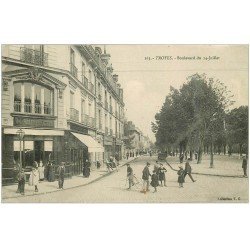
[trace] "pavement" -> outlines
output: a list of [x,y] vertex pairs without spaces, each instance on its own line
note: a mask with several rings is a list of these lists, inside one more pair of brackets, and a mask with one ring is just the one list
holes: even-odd
[[[78,175],[68,179],[65,179],[64,184],[64,189],[58,189],[58,181],[51,182],[45,181],[40,182],[38,186],[39,193],[34,191],[34,186],[29,186],[27,182],[25,185],[25,196],[30,196],[37,195],[46,194],[54,192],[60,192],[67,189],[70,189],[87,185],[97,181],[118,171],[115,168],[113,171],[109,172],[107,169],[105,164],[99,169],[93,168],[89,177],[87,178],[83,177],[83,175]],[[2,200],[6,199],[15,198],[22,196],[24,196],[19,193],[16,193],[17,188],[17,184],[12,184],[14,185],[2,186],[1,190],[1,194]],[[134,161],[137,157],[131,157],[127,160],[121,160],[119,163],[118,170],[119,172],[119,168],[123,167],[127,163]]]
[[[229,155],[214,155],[214,165],[212,169],[210,166],[210,155],[208,155],[204,154],[202,160],[201,164],[197,164],[196,160],[190,161],[190,164],[192,168],[192,174],[202,175],[213,176],[224,177],[243,178],[242,159],[237,155],[227,156]],[[178,158],[176,157],[168,157],[167,160],[172,170],[177,171],[179,168],[179,166],[185,167],[185,159],[184,162],[180,164]]]

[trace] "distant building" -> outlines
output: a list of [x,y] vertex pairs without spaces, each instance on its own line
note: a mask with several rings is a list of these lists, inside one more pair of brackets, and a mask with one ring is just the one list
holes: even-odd
[[46,164],[51,160],[56,164],[62,161],[67,162],[67,175],[81,174],[83,162],[89,157],[93,167],[97,160],[103,162],[104,158],[117,154],[121,157],[124,125],[124,112],[123,91],[118,81],[118,76],[114,74],[109,55],[98,47],[94,48],[90,45],[2,45],[2,52],[2,171],[3,183],[13,182],[13,170],[20,160],[20,144],[17,130],[22,129],[25,134],[21,144],[22,162],[24,167],[31,167],[34,160]]
[[132,121],[126,121],[124,125],[124,141],[125,145],[124,154],[126,154],[128,152],[134,152],[132,153],[140,152],[145,151],[143,152],[148,152],[150,149],[151,144],[149,138],[146,136],[144,136],[140,129],[137,127],[135,125]]

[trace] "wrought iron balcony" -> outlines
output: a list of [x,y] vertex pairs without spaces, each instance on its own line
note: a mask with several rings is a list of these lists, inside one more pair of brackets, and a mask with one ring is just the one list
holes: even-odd
[[73,108],[70,108],[70,118],[71,120],[79,122],[79,111]]
[[73,76],[77,78],[78,73],[78,69],[76,67],[73,63],[70,63],[70,71]]
[[94,127],[95,127],[95,118],[91,117],[89,117],[89,126]]
[[24,62],[33,64],[43,66],[48,66],[48,53],[45,53],[39,50],[35,50],[23,47],[21,47],[20,50],[20,60]]

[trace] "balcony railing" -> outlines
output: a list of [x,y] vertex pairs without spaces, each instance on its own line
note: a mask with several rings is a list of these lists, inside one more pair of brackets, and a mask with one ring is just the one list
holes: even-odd
[[88,89],[88,80],[84,75],[84,83],[83,83],[85,88]]
[[24,62],[33,64],[43,66],[48,66],[48,53],[45,53],[39,50],[35,50],[23,47],[21,47],[20,50],[20,60]]
[[21,101],[14,101],[14,111],[17,112],[21,112]]
[[95,118],[91,117],[89,117],[89,126],[94,127],[95,127]]
[[81,118],[82,118],[81,122],[86,125],[90,124],[89,123],[89,116],[85,114],[82,114]]
[[71,120],[79,122],[79,111],[73,108],[70,108],[70,118]]
[[78,70],[74,64],[72,63],[70,63],[70,71],[73,76],[77,78]]
[[109,110],[108,109],[108,103],[109,102],[105,101],[105,109]]

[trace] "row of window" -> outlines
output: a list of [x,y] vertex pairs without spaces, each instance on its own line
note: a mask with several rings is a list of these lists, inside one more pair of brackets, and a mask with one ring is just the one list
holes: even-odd
[[18,83],[14,83],[14,111],[17,112],[35,113],[38,114],[53,114],[53,90],[37,84],[26,82],[23,83],[19,82]]

